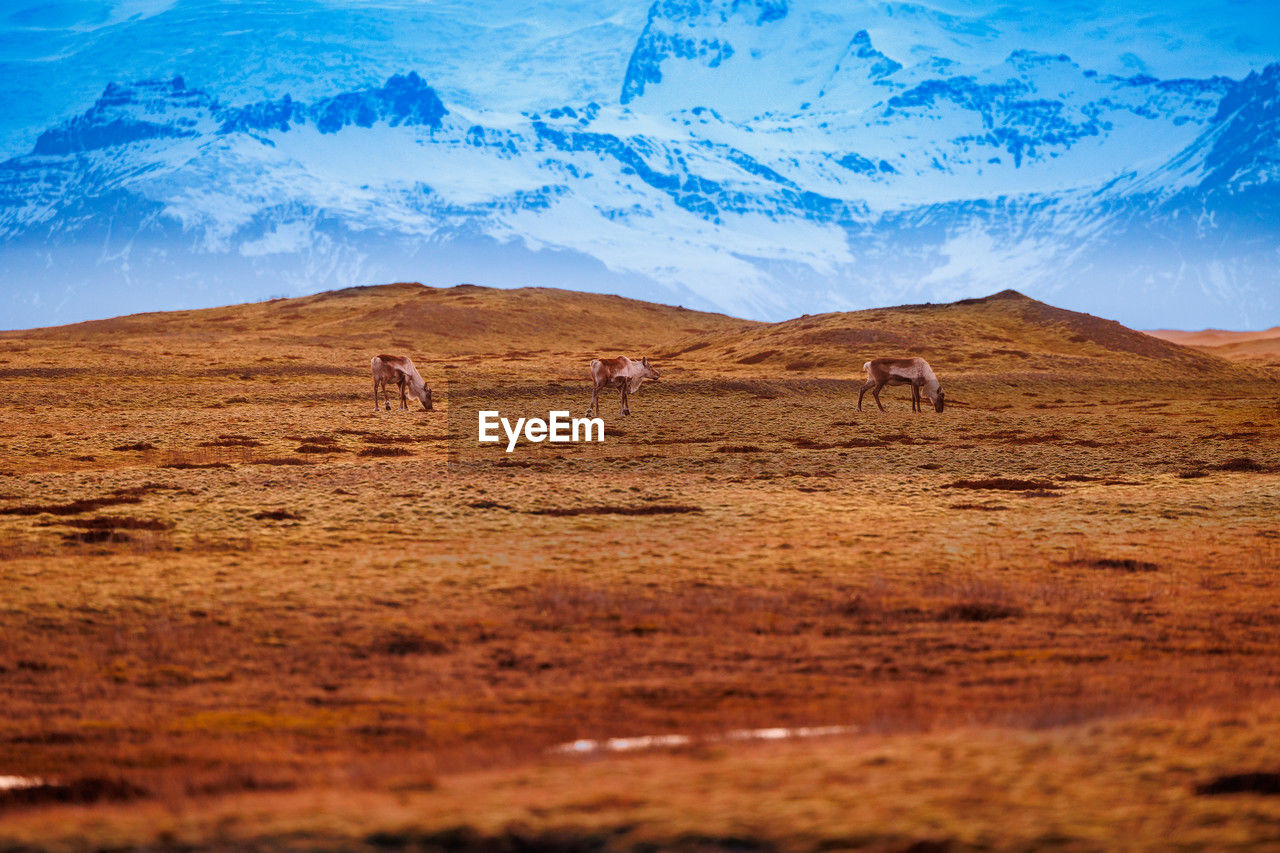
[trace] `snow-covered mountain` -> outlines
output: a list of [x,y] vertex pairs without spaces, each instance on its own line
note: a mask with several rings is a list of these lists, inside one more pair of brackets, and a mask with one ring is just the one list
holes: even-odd
[[[553,285],[612,292],[763,318],[894,302],[947,300],[1009,287],[1138,326],[1258,326],[1280,321],[1280,63],[1242,76],[1156,78],[1064,53],[1018,48],[990,59],[990,46],[1017,37],[1039,48],[1048,36],[1029,25],[1002,33],[989,20],[906,4],[769,0],[658,0],[645,11],[618,3],[592,17],[586,5],[570,4],[542,38],[493,25],[495,50],[523,50],[531,79],[546,84],[578,45],[590,74],[560,89],[580,97],[549,102],[546,88],[506,87],[486,103],[483,84],[461,95],[458,54],[435,84],[431,65],[399,68],[380,81],[324,90],[321,77],[234,102],[191,76],[106,85],[91,107],[38,133],[27,152],[0,164],[0,328],[46,324],[128,312],[247,300],[387,280]],[[630,25],[630,53],[605,45]],[[612,88],[603,83],[610,55],[617,59]],[[400,54],[385,47],[371,67]]]

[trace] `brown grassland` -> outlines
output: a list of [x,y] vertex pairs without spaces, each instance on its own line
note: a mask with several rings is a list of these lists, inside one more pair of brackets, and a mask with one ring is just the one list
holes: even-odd
[[[1280,382],[1267,366],[1197,351],[1007,292],[981,300],[807,317],[772,325],[568,291],[394,285],[218,309],[147,315],[0,336],[0,775],[40,776],[48,785],[0,793],[0,849],[180,848],[541,850],[1142,849],[1280,846]],[[522,414],[586,410],[590,357],[647,354],[663,377],[633,397],[629,418],[604,394],[605,444],[478,448],[476,409]],[[863,361],[876,355],[924,355],[942,377],[949,408],[913,415],[902,387],[855,411]],[[379,352],[410,354],[435,391],[436,411],[374,411],[368,359]],[[555,752],[566,741],[668,733],[692,735],[691,745],[627,754]],[[845,735],[765,743],[724,741],[722,733],[761,726],[853,726]]]

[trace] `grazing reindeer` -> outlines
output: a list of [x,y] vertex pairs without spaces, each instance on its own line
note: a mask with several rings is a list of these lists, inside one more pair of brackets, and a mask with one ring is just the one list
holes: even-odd
[[637,392],[645,379],[659,380],[659,374],[649,366],[647,356],[638,361],[622,356],[610,359],[596,359],[591,362],[590,368],[593,385],[591,403],[586,415],[598,414],[598,398],[601,387],[620,387],[621,403],[621,414],[625,416],[630,414],[629,405],[629,395]]
[[928,363],[923,358],[876,358],[863,364],[867,379],[860,391],[857,410],[861,411],[863,395],[870,389],[880,410],[885,410],[879,399],[879,391],[886,385],[910,384],[912,388],[912,411],[921,411],[921,388],[938,413],[944,410],[944,394],[936,376]]
[[378,390],[381,385],[386,408],[389,412],[391,408],[387,392],[388,383],[394,382],[399,390],[400,408],[407,409],[406,388],[419,399],[424,409],[428,411],[433,410],[432,392],[416,369],[412,361],[406,357],[382,354],[371,358],[371,365],[374,387],[374,406],[376,411],[378,407]]

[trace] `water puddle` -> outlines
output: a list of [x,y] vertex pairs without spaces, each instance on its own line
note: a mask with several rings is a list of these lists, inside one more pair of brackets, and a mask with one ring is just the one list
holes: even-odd
[[698,744],[756,741],[774,741],[851,734],[858,732],[857,726],[832,725],[811,727],[782,727],[736,730],[718,734],[692,736],[677,734],[654,735],[600,740],[582,739],[556,746],[551,749],[552,753],[583,755],[601,752],[627,752],[643,750],[680,747]]

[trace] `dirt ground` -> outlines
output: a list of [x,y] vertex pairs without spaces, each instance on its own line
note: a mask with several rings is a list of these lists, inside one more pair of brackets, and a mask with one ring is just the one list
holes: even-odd
[[[1280,577],[1280,384],[1275,376],[1017,297],[755,324],[623,300],[552,291],[431,290],[406,285],[0,335],[0,775],[46,778],[47,786],[0,793],[0,849],[152,846],[371,849],[1084,849],[1263,846],[1280,842]],[[518,416],[587,408],[590,357],[649,354],[663,378],[632,397],[630,418],[606,395],[604,444],[480,447],[475,440],[478,407]],[[913,414],[903,387],[856,408],[862,360],[903,351],[927,355],[947,388],[947,411]],[[374,410],[367,360],[383,350],[411,355],[435,391],[436,410]],[[629,754],[556,750],[567,742],[672,733],[691,735],[688,745]],[[765,743],[724,739],[725,732],[782,726],[848,726],[842,735]]]

